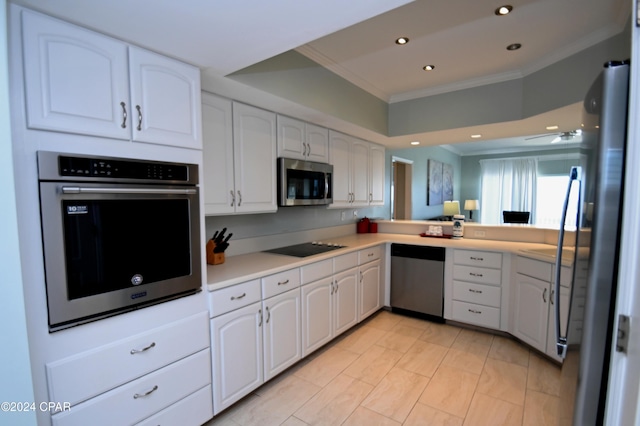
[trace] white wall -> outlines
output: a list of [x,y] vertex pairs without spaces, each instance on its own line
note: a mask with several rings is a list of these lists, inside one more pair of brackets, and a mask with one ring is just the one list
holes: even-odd
[[[24,304],[24,300],[17,228],[17,217],[11,143],[8,79],[7,32],[6,0],[0,0],[0,183],[0,246],[0,284],[2,288],[2,297],[0,297],[0,335],[2,339],[0,354],[0,402],[34,402]],[[23,425],[31,425],[36,423],[35,412],[6,412],[3,407],[0,413],[0,424]]]

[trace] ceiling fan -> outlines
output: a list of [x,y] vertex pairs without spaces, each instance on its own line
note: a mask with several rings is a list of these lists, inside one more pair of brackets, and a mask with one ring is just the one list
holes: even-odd
[[539,138],[551,136],[556,135],[556,137],[550,143],[557,143],[563,141],[570,141],[576,137],[582,135],[582,129],[576,129],[578,130],[567,131],[565,132],[551,133],[525,138],[525,140],[529,140]]

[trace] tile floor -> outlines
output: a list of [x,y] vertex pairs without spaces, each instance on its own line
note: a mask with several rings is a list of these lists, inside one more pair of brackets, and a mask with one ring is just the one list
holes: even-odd
[[560,371],[559,367],[512,339],[449,325],[439,324],[381,311],[373,317],[341,336],[258,389],[210,421],[205,426],[296,425],[531,425],[539,426],[556,424]]

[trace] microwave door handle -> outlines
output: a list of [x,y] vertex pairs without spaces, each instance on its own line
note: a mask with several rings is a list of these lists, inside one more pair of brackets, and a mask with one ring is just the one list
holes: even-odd
[[182,189],[174,188],[169,189],[167,188],[162,189],[160,188],[128,188],[108,187],[110,188],[102,187],[78,187],[62,186],[62,193],[67,194],[177,194],[181,195],[190,194],[195,194],[197,193],[196,189],[186,188]]
[[562,212],[560,226],[558,236],[558,241],[556,254],[555,275],[554,289],[555,289],[554,301],[555,307],[555,327],[557,355],[563,359],[565,358],[567,349],[567,336],[561,336],[560,290],[560,283],[562,263],[562,253],[565,229],[566,218],[569,200],[571,193],[572,185],[574,180],[578,182],[578,216],[579,218],[581,189],[580,167],[572,167],[571,170]]

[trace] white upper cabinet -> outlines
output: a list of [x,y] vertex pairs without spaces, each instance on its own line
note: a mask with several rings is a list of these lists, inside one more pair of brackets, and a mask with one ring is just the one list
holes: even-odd
[[198,68],[180,62],[133,46],[129,50],[130,79],[132,112],[133,141],[138,141],[201,149],[200,110],[201,99],[200,90],[200,74]]
[[329,133],[328,129],[324,128],[285,116],[278,115],[277,120],[278,156],[282,157],[305,160],[328,163],[329,139]]
[[370,187],[369,202],[370,205],[384,205],[385,163],[385,147],[371,143],[369,151],[370,168],[369,171],[369,183]]
[[220,214],[230,214],[235,212],[235,206],[233,202],[235,198],[232,111],[232,101],[204,92],[202,96],[203,155],[204,195],[204,209],[205,215]]
[[202,93],[202,99],[204,187],[205,215],[212,215],[243,213],[272,212],[277,211],[276,186],[276,118],[274,113],[219,97],[208,93]]
[[338,132],[330,131],[330,163],[334,166],[333,179],[333,202],[330,207],[338,208],[361,207],[384,204],[384,180],[385,152],[384,147],[361,140]]
[[233,110],[234,170],[235,192],[235,210],[240,213],[257,212],[273,212],[277,210],[276,186],[276,152],[277,148],[276,127],[276,114],[256,107],[234,102]]
[[132,46],[108,37],[29,10],[23,10],[22,14],[27,123],[29,128],[145,142],[201,149],[200,119],[200,74],[198,68]]
[[28,127],[39,129],[86,134],[129,140],[131,134],[129,115],[131,111],[129,97],[127,44],[110,38],[24,9],[22,13],[23,37],[23,49]]

